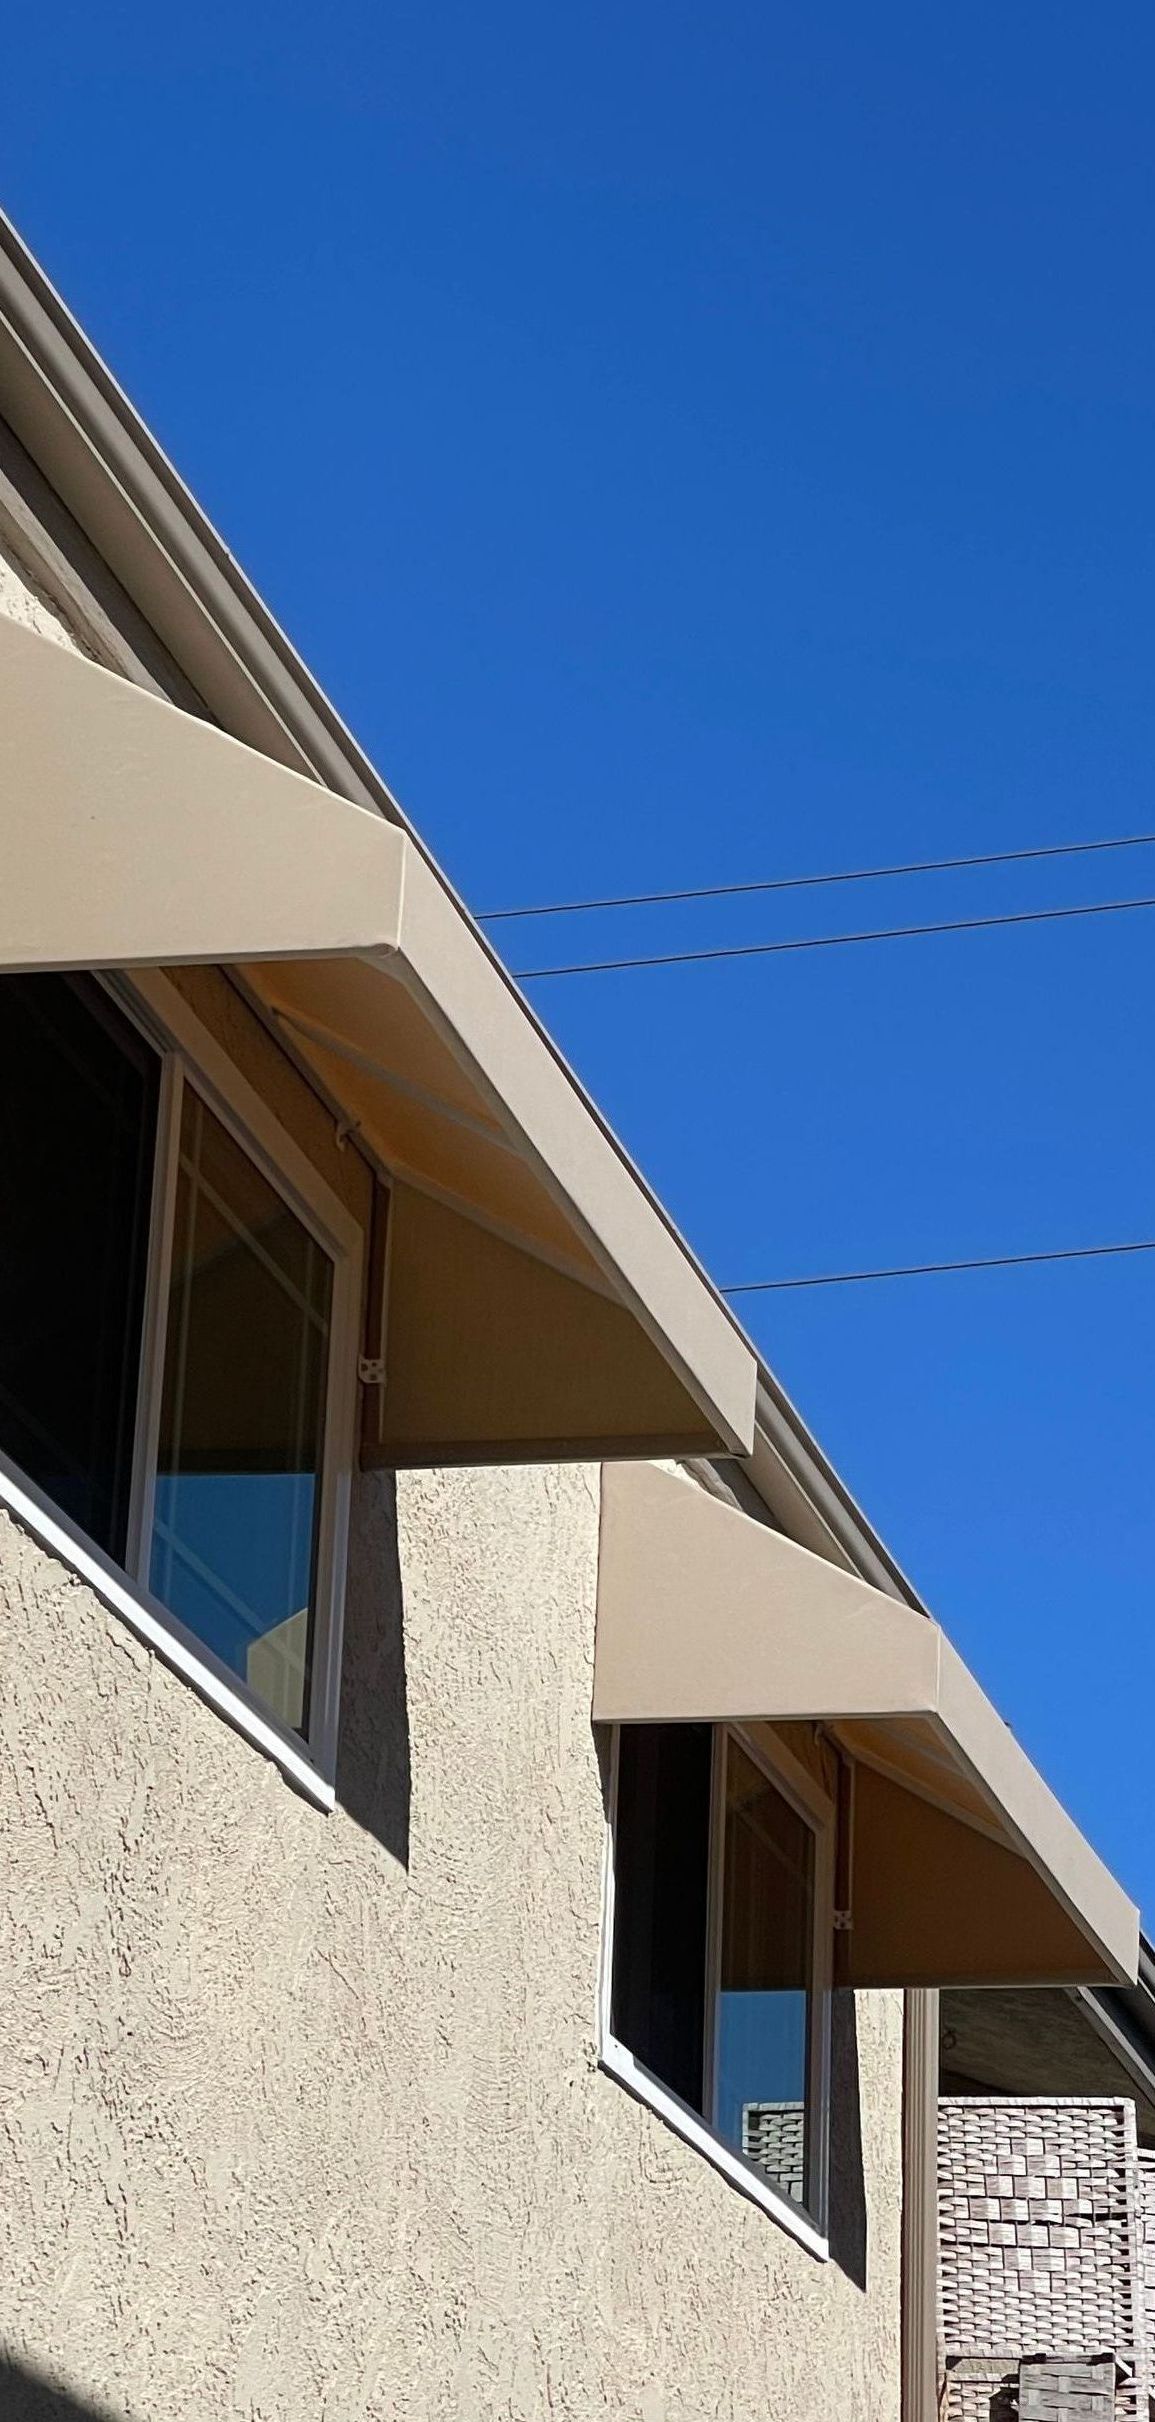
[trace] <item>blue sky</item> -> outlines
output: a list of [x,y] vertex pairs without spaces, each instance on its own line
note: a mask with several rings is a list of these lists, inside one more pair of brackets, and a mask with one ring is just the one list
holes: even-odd
[[[1099,15],[1060,0],[997,9],[675,7],[375,6],[83,9],[71,1],[8,24],[1,112],[6,206],[472,904],[692,883],[1140,830],[1154,824],[1155,324],[1151,312],[1154,24],[1136,0]],[[1155,915],[537,987],[537,1004],[719,1281],[1155,1233],[1149,1055]],[[1155,1915],[1146,1718],[1152,1687],[1154,1259],[763,1299],[746,1307],[754,1334],[862,1501],[1092,1838]],[[1087,863],[505,933],[513,962],[700,943],[880,922],[1155,891],[1155,851]]]

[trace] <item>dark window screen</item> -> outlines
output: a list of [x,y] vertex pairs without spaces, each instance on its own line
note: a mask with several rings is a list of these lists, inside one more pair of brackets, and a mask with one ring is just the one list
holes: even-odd
[[0,980],[0,1450],[118,1562],[125,1555],[155,1144],[159,1063],[155,1053],[99,986],[87,979],[47,975]]
[[615,1906],[612,2017],[613,2032],[641,2064],[695,2110],[702,2111],[712,1744],[710,1725],[640,1725],[621,1728],[615,1843]]

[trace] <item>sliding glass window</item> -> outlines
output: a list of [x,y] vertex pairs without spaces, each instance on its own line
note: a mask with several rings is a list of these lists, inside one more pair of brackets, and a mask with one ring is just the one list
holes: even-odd
[[38,976],[0,979],[0,1082],[7,1143],[0,1186],[0,1452],[81,1535],[125,1570],[182,1634],[292,1734],[314,1740],[322,1710],[331,1718],[337,1589],[332,1404],[355,1386],[349,1337],[339,1338],[338,1293],[349,1299],[347,1256],[205,1087],[185,1052],[92,977]]
[[821,2227],[825,2204],[825,2130],[829,1947],[832,1934],[829,1803],[789,1757],[728,1727],[653,1724],[620,1726],[616,1748],[613,1832],[613,1913],[609,2035],[640,2089],[653,2084],[704,2123],[712,2137],[773,2192]]

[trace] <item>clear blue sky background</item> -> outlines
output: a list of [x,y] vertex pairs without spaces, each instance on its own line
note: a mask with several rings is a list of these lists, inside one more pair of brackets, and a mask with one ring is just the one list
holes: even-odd
[[[336,5],[83,8],[71,1],[8,21],[0,113],[7,207],[473,905],[1110,834],[1153,825],[1155,25],[1138,0],[1098,13],[1064,0],[956,9],[715,5]],[[1155,915],[537,988],[539,1007],[719,1280],[1155,1233],[1149,1067]],[[753,1333],[861,1499],[1082,1823],[1155,1916],[1151,1799],[1154,1261],[908,1283],[754,1302]],[[660,948],[860,922],[864,905],[904,919],[1155,890],[1155,855],[587,924],[584,945]],[[580,939],[575,926],[510,930],[514,966]]]

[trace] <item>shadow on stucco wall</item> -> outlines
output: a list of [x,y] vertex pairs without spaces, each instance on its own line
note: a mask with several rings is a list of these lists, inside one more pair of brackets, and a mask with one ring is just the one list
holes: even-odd
[[403,1593],[398,1548],[396,1480],[390,1473],[364,1475],[356,1482],[351,1516],[336,1780],[337,1798],[347,1813],[405,1867],[409,1859],[411,1764],[405,1654]]
[[829,2238],[831,2258],[854,2284],[865,2291],[867,2283],[867,2219],[861,2120],[861,2102],[856,2003],[853,1991],[837,1989],[831,1999],[830,2185]]
[[128,2422],[128,2417],[113,2413],[111,2408],[54,2385],[47,2377],[13,2356],[0,2352],[0,2416],[3,2422]]

